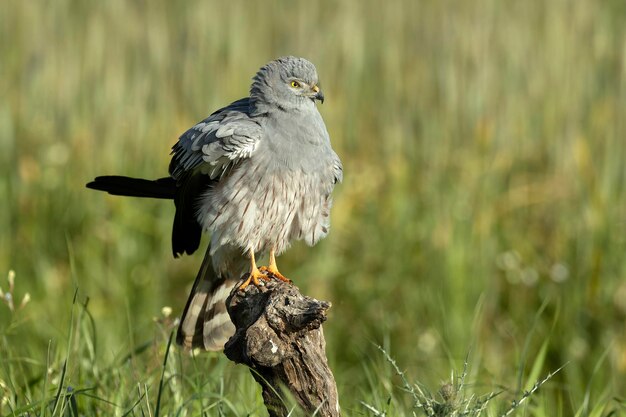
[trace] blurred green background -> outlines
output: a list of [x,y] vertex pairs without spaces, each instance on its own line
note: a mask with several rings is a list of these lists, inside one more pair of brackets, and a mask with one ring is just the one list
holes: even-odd
[[[382,344],[402,369],[433,390],[469,357],[469,381],[478,394],[501,388],[510,399],[527,385],[532,363],[539,364],[540,377],[568,362],[568,366],[546,384],[526,415],[585,415],[626,409],[626,2],[622,1],[373,1],[134,1],[8,0],[0,5],[0,275],[15,271],[15,302],[28,292],[32,300],[16,313],[0,303],[0,414],[48,397],[61,382],[116,404],[81,399],[87,414],[122,415],[145,390],[153,403],[171,319],[161,316],[164,305],[180,315],[203,253],[175,261],[171,256],[170,234],[174,208],[170,202],[117,198],[85,189],[84,184],[98,174],[117,174],[154,178],[166,175],[170,148],[181,133],[219,107],[246,95],[253,74],[267,61],[286,54],[304,56],[316,64],[327,100],[320,108],[336,150],[344,162],[345,181],[336,188],[330,236],[312,249],[298,243],[280,259],[281,268],[306,294],[333,302],[325,330],[328,354],[347,416],[365,412],[358,402],[394,399],[395,415],[403,415],[410,405],[375,345]],[[217,383],[210,390],[235,403],[233,409],[262,414],[262,405],[248,372],[215,353],[192,359],[175,350],[181,372],[173,374],[165,401],[192,407],[202,394],[202,375]],[[9,285],[0,277],[0,286],[6,292]],[[69,357],[63,380],[62,364]]]

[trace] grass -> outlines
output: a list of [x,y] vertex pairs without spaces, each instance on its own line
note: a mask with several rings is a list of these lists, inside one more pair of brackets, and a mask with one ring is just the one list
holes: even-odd
[[[413,401],[413,415],[417,415],[415,410],[420,409],[426,415],[430,417],[461,416],[480,416],[490,411],[490,402],[503,391],[493,392],[482,395],[477,395],[467,388],[465,382],[468,372],[468,361],[464,363],[462,372],[457,376],[452,372],[450,380],[443,383],[435,395],[429,392],[426,387],[422,388],[419,383],[410,383],[404,372],[400,369],[395,361],[380,345],[379,349],[383,354],[401,380],[405,392],[409,394]],[[564,367],[550,373],[542,379],[538,380],[522,393],[520,398],[512,401],[509,407],[499,414],[502,417],[511,415],[549,380]],[[381,411],[366,403],[362,402],[365,407],[377,417],[387,416],[387,411]],[[541,354],[535,361],[533,372],[543,365],[543,358]],[[387,406],[391,405],[389,400]]]
[[[252,75],[264,62],[283,54],[305,55],[318,66],[326,99],[321,109],[335,148],[344,161],[345,182],[337,188],[331,235],[313,249],[297,244],[279,260],[281,267],[306,293],[334,303],[324,332],[345,415],[372,415],[362,402],[393,416],[413,415],[413,400],[378,345],[423,387],[438,387],[467,361],[466,397],[503,391],[491,401],[485,415],[498,415],[546,376],[567,364],[514,412],[531,416],[614,416],[626,413],[626,191],[626,8],[622,1],[397,1],[383,5],[376,1],[312,2],[122,1],[90,2],[33,0],[0,2],[0,202],[0,273],[14,271],[13,310],[0,304],[0,415],[155,415],[158,401],[160,415],[263,415],[263,404],[248,372],[215,353],[189,358],[168,343],[174,317],[181,311],[202,254],[171,260],[169,244],[173,206],[164,202],[114,198],[86,190],[83,183],[102,173],[155,177],[166,173],[169,149],[180,133],[219,106],[245,95]],[[160,313],[164,306],[172,307],[171,317]],[[31,300],[18,308],[26,292]]]

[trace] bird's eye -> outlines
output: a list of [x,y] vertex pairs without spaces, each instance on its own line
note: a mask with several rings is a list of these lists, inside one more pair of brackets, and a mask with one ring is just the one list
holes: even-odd
[[301,86],[301,84],[299,82],[295,81],[291,81],[291,87],[296,88],[300,88]]

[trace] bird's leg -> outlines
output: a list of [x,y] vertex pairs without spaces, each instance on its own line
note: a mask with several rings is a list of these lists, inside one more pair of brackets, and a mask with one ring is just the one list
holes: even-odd
[[260,271],[256,264],[254,250],[251,248],[249,251],[250,259],[251,263],[250,272],[247,279],[245,281],[239,288],[239,290],[244,290],[251,283],[256,286],[259,286],[259,279],[268,280],[267,275]]
[[271,248],[269,255],[269,267],[260,267],[260,271],[264,273],[269,273],[276,278],[287,283],[293,282],[280,273],[277,267],[274,248]]

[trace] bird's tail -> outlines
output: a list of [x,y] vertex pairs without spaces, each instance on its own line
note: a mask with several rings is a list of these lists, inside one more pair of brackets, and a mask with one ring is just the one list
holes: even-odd
[[[207,350],[222,350],[226,341],[234,334],[235,329],[226,310],[225,301],[237,281],[221,278],[214,272],[209,248],[206,254],[193,286],[185,308],[182,315],[177,335],[177,343],[188,349],[200,348]],[[114,195],[168,199],[175,199],[177,192],[176,180],[170,177],[161,178],[156,180],[150,180],[118,176],[101,176],[86,184],[88,188],[107,192]],[[182,209],[177,208],[173,237],[174,251],[175,256],[183,252],[192,253],[198,246],[200,239],[201,227]]]
[[225,302],[236,282],[231,279],[224,279],[218,278],[213,269],[209,248],[204,259],[193,286],[185,308],[182,315],[177,335],[177,343],[187,349],[199,348],[214,351],[223,349],[224,345],[235,332],[235,328],[227,312]]
[[174,199],[176,192],[176,180],[170,177],[166,177],[154,180],[150,180],[120,176],[99,176],[85,186],[88,188],[107,192],[113,195],[141,197],[165,199]]

